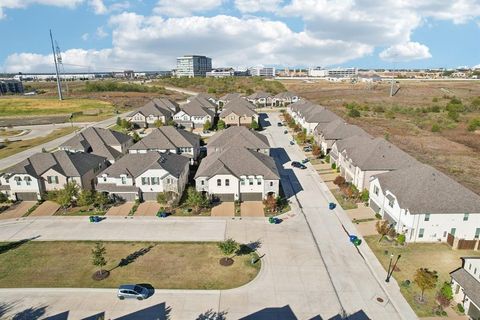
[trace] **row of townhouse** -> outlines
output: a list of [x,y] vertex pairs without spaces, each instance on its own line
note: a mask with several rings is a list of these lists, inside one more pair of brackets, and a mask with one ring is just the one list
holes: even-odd
[[154,130],[142,140],[134,144],[131,137],[122,133],[94,127],[88,128],[73,137],[61,145],[58,151],[51,153],[39,153],[6,170],[0,177],[0,191],[6,194],[11,200],[28,200],[33,201],[41,199],[45,192],[63,188],[66,183],[73,181],[82,189],[96,189],[100,191],[109,193],[112,197],[130,201],[138,199],[153,200],[159,192],[171,192],[181,196],[187,182],[190,164],[197,160],[200,152],[200,137],[190,132],[170,126],[166,126]]
[[454,296],[453,297],[456,302],[463,305],[466,315],[471,319],[480,319],[480,257],[462,257],[462,266],[450,273],[453,292]]
[[333,116],[322,107],[307,101],[303,100],[288,107],[288,112],[296,122],[308,131],[314,126],[313,132],[315,141],[321,148],[323,153],[328,155],[346,181],[351,183],[359,190],[368,190],[370,207],[393,225],[398,233],[404,233],[408,242],[447,242],[456,248],[461,242],[466,240],[471,248],[480,249],[480,196],[455,181],[432,167],[422,164],[394,145],[382,138],[374,138],[357,126],[348,124],[339,117]]
[[267,137],[242,126],[235,126],[216,133],[209,141],[207,148],[207,157],[202,160],[195,176],[196,189],[200,192],[207,194],[210,198],[222,201],[260,201],[269,197],[275,197],[279,196],[280,178],[274,159],[270,155],[270,147]]
[[217,100],[217,104],[221,107],[225,105],[230,101],[240,98],[242,98],[250,102],[256,107],[284,107],[288,105],[296,102],[300,100],[300,97],[296,94],[292,92],[287,91],[276,94],[276,95],[262,91],[259,91],[247,96],[243,96],[239,93],[229,93],[221,97]]

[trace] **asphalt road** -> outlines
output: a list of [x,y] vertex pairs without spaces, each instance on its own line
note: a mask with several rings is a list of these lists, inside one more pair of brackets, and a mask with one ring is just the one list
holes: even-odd
[[263,218],[226,219],[209,217],[200,218],[168,218],[164,220],[152,217],[134,217],[130,219],[110,218],[98,224],[89,224],[86,218],[28,218],[0,222],[0,241],[13,241],[39,236],[38,240],[141,240],[174,241],[216,241],[231,237],[242,243],[258,241],[262,244],[258,250],[262,258],[262,267],[258,276],[247,285],[232,290],[156,290],[152,297],[144,301],[118,301],[115,296],[115,289],[0,289],[0,300],[9,315],[25,312],[36,312],[40,317],[53,316],[57,319],[81,319],[100,314],[105,315],[105,319],[195,319],[207,313],[226,313],[225,319],[339,319],[346,314],[350,320],[369,319],[416,319],[414,313],[400,294],[398,287],[394,281],[385,286],[382,280],[386,273],[366,245],[359,246],[360,252],[349,242],[347,233],[355,233],[355,228],[341,209],[330,211],[327,207],[332,195],[310,165],[306,170],[291,170],[290,161],[303,159],[303,155],[298,146],[290,146],[288,136],[283,134],[283,129],[276,126],[278,115],[270,114],[272,126],[266,127],[265,133],[270,140],[286,191],[292,202],[292,212],[284,216],[284,221],[278,225],[271,225]]

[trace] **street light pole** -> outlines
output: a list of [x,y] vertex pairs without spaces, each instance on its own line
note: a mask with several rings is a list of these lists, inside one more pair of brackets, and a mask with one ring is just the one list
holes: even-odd
[[386,283],[387,282],[389,282],[390,278],[391,277],[398,262],[401,257],[401,255],[399,254],[391,270],[389,275],[387,275]]
[[391,278],[389,276],[392,263],[392,262],[394,255],[392,254],[391,253],[390,258],[389,265],[387,271],[387,276],[385,280],[387,282],[389,282],[389,278]]

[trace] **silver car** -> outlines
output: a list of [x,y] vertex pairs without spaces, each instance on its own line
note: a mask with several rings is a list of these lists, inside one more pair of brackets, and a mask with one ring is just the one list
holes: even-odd
[[121,285],[118,290],[117,295],[117,297],[121,300],[126,299],[130,299],[134,298],[140,300],[147,299],[149,295],[149,290],[146,288],[139,285]]

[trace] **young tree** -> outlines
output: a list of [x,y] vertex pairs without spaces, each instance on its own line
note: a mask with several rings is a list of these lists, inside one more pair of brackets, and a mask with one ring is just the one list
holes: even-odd
[[156,120],[154,123],[154,126],[157,128],[159,128],[163,126],[164,125],[162,121],[163,120],[158,119],[160,120]]
[[141,140],[141,138],[137,132],[135,130],[132,135],[133,142],[135,143]]
[[267,197],[264,201],[264,205],[269,209],[272,211],[274,211],[276,209],[277,205],[277,199],[273,196],[267,196]]
[[238,250],[239,246],[239,244],[234,240],[230,238],[224,241],[219,243],[218,246],[219,248],[222,252],[225,257],[224,260],[234,260],[228,256],[233,254]]
[[381,235],[381,238],[379,240],[380,243],[387,234],[388,234],[391,228],[391,227],[388,221],[386,220],[380,220],[382,221],[377,221],[375,227],[376,227],[376,231]]
[[211,126],[211,122],[208,120],[204,123],[203,128],[203,130],[206,131],[210,130],[212,125]]
[[256,131],[260,130],[260,126],[258,122],[253,119],[252,120],[252,121],[250,125],[250,128]]
[[189,187],[187,190],[187,198],[185,202],[188,206],[190,206],[195,210],[193,211],[198,212],[200,208],[203,208],[208,206],[209,202],[207,198],[205,197],[193,187]]
[[102,269],[107,263],[105,256],[106,254],[106,249],[102,243],[98,242],[97,242],[91,252],[92,256],[92,264],[100,269],[96,273],[100,275],[100,278],[103,275],[108,271]]
[[341,177],[343,176],[338,176],[334,179],[333,183],[338,186],[340,187],[344,186],[346,182],[345,178]]
[[422,303],[424,300],[424,291],[428,289],[434,289],[438,280],[438,275],[436,271],[432,271],[427,268],[418,268],[414,276],[414,281],[421,290],[421,297],[420,299]]
[[321,155],[321,148],[317,145],[313,145],[312,150],[312,155],[316,157],[320,157]]
[[120,127],[121,125],[121,118],[119,117],[117,117],[116,121],[116,125]]
[[80,206],[90,206],[94,204],[96,195],[94,191],[92,190],[87,190],[85,189],[80,192],[77,200],[77,204]]
[[110,201],[107,194],[102,192],[98,192],[97,194],[96,192],[95,200],[94,202],[95,206],[100,208],[100,210],[104,210],[104,208]]
[[220,119],[217,124],[217,128],[218,130],[222,130],[226,128],[226,125],[224,121]]
[[173,119],[169,119],[166,124],[168,126],[175,126],[175,123]]

